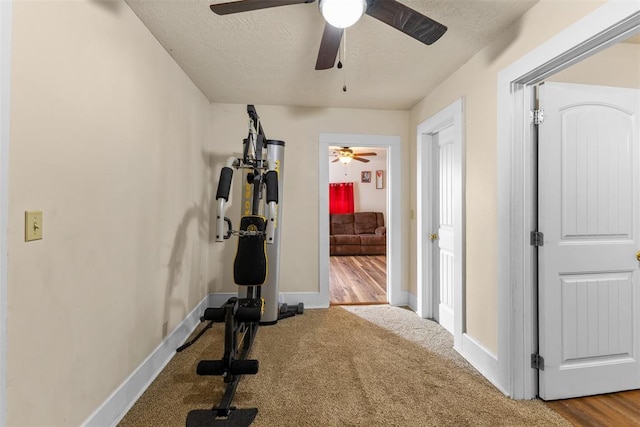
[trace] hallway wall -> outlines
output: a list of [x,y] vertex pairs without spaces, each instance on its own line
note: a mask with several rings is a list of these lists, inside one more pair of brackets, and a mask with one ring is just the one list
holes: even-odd
[[[8,286],[7,423],[12,426],[79,426],[130,375],[207,293],[207,208],[210,193],[208,159],[202,149],[209,138],[208,113],[210,104],[124,2],[65,1],[37,2],[14,2],[9,194]],[[43,210],[43,240],[24,243],[24,211]]]
[[[497,170],[497,78],[500,71],[530,51],[602,5],[605,1],[595,0],[568,1],[564,0],[542,0],[429,94],[411,110],[412,129],[459,98],[464,98],[465,158],[465,186],[466,272],[465,291],[466,309],[464,330],[490,354],[497,355],[498,322],[497,267],[501,261],[497,254],[498,219]],[[411,263],[411,289],[414,293],[417,285],[416,266],[419,261],[413,256]],[[415,160],[411,162],[411,181],[415,186],[417,165]],[[417,196],[413,187],[411,204],[416,210]],[[417,240],[412,236],[411,253],[416,254]],[[416,142],[411,147],[411,158],[416,160]],[[411,235],[415,237],[417,226],[414,220]]]

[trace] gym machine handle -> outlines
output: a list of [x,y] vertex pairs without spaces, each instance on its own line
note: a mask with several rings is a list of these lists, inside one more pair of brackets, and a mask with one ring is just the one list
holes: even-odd
[[[216,219],[216,242],[222,242],[225,240],[230,238],[232,234],[232,223],[230,218],[222,216],[221,212],[223,211],[224,200],[220,199],[218,202],[218,213]],[[225,232],[225,222],[227,226]]]
[[224,221],[227,223],[228,227],[226,234],[223,237],[223,239],[228,239],[231,237],[233,228],[232,227],[232,223],[229,217],[224,217]]

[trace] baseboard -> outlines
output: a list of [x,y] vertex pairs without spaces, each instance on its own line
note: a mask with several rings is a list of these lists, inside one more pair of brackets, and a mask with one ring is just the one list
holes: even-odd
[[200,322],[200,318],[205,308],[211,306],[212,295],[207,295],[140,365],[106,400],[81,426],[94,427],[116,426],[137,400],[172,358],[176,354],[175,350],[186,340]]
[[301,302],[303,303],[305,309],[328,308],[329,306],[329,302],[327,297],[323,297],[320,292],[285,292],[279,294],[279,302],[294,306]]
[[[280,292],[278,299],[278,303],[285,303],[289,305],[294,306],[301,302],[304,304],[305,309],[325,308],[329,307],[329,303],[323,298],[319,292]],[[230,297],[237,296],[237,293],[218,293],[209,295],[209,306],[214,307],[218,307],[225,303]]]
[[505,390],[499,382],[498,373],[498,366],[497,357],[468,335],[463,333],[462,340],[462,344],[460,354],[477,370],[489,381],[504,394],[507,394]]
[[408,304],[411,309],[415,312],[417,313],[418,312],[417,305],[417,296],[414,294],[408,291],[406,291],[408,295]]
[[[303,292],[299,293],[289,292],[285,292],[279,294],[279,302],[288,304],[289,305],[296,305],[301,302],[304,304],[305,309],[328,308],[329,306],[329,302],[327,297],[318,292]],[[398,295],[394,296],[394,302],[390,305],[401,306],[406,306],[407,304],[411,304],[410,299],[411,294],[406,290],[400,290]]]

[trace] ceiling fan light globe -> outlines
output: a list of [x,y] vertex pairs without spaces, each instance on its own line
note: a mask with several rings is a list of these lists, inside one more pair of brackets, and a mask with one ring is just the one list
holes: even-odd
[[352,158],[348,156],[344,156],[339,158],[341,163],[346,164],[350,163],[351,159]]
[[325,20],[331,25],[337,28],[347,28],[356,23],[365,12],[367,5],[366,0],[319,0],[319,8]]

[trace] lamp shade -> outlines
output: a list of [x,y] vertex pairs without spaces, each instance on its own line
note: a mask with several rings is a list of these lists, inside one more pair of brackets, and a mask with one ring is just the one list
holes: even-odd
[[351,163],[349,162],[353,159],[349,156],[341,156],[343,157],[339,157],[340,162],[346,165],[346,164]]
[[319,8],[326,21],[331,25],[337,28],[346,28],[356,23],[365,12],[367,5],[366,0],[319,0]]

